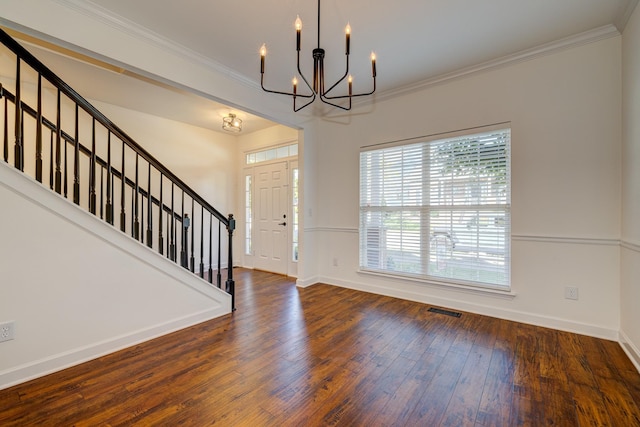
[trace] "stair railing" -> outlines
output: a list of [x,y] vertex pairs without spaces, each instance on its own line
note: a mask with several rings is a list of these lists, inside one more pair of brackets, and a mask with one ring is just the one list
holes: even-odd
[[[215,271],[217,288],[222,288],[222,250],[224,242],[227,250],[227,275],[224,290],[232,295],[232,309],[235,310],[235,283],[233,277],[232,237],[235,226],[234,214],[223,215],[156,159],[4,31],[0,28],[0,39],[5,47],[16,56],[14,79],[2,76],[10,70],[0,70],[0,77],[15,81],[13,93],[0,81],[0,102],[4,161],[46,185],[46,174],[50,189],[156,251],[213,284],[214,276],[214,256],[217,264]],[[13,137],[13,150],[10,149],[9,134]]]

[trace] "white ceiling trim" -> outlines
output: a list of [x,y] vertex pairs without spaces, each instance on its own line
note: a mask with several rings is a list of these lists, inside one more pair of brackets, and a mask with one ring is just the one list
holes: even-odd
[[259,89],[260,87],[256,82],[240,74],[220,63],[204,56],[188,48],[162,36],[146,28],[142,27],[127,19],[118,15],[113,14],[100,6],[93,3],[80,0],[53,0],[63,6],[83,14],[88,17],[99,21],[115,29],[131,36],[141,41],[154,46],[170,54],[179,56],[200,66],[204,66],[226,76],[227,76],[250,88]]
[[[623,28],[625,22],[633,11],[639,0],[630,0],[625,9],[619,16],[615,26],[611,24],[561,39],[496,59],[441,75],[410,85],[377,93],[374,97],[376,102],[393,98],[413,92],[423,90],[431,86],[466,77],[473,74],[498,68],[594,42],[621,35],[618,28]],[[188,48],[134,23],[121,16],[115,15],[100,6],[93,3],[80,0],[53,0],[65,7],[72,9],[94,19],[104,23],[141,41],[152,45],[173,55],[179,56],[200,66],[205,66],[233,79],[247,87],[259,90],[261,86],[256,82],[240,74],[220,63],[204,56]],[[371,99],[354,99],[354,106],[370,103]]]
[[606,25],[601,27],[522,51],[493,60],[444,74],[423,81],[418,83],[387,91],[379,95],[374,95],[377,101],[396,97],[402,95],[422,90],[432,86],[469,76],[473,74],[503,67],[513,64],[533,59],[538,57],[555,53],[560,51],[595,42],[620,35],[620,33],[614,25]]
[[627,23],[631,16],[639,1],[640,0],[630,0],[623,9],[618,15],[614,23],[620,33],[622,33]]

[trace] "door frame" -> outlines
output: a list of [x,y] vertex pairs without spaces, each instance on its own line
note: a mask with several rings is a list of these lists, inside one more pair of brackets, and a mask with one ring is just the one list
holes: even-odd
[[[246,249],[247,241],[247,215],[246,203],[247,199],[246,186],[246,177],[250,175],[252,186],[250,196],[252,204],[252,217],[255,218],[254,211],[258,205],[256,201],[257,196],[255,171],[257,167],[277,163],[285,162],[287,175],[287,224],[287,245],[286,254],[287,258],[286,269],[286,275],[292,277],[298,277],[298,266],[299,260],[292,260],[293,250],[293,222],[294,218],[293,205],[293,170],[298,168],[299,178],[299,185],[301,184],[301,180],[298,156],[292,156],[246,165],[246,154],[248,154],[266,149],[265,148],[254,150],[243,153],[242,160],[243,165],[239,189],[241,193],[239,211],[243,214],[240,216],[241,222],[236,228],[240,233],[240,255],[241,265],[246,268],[255,268],[256,239],[255,237],[256,229],[254,220],[251,230],[251,242],[253,246],[249,254]],[[301,226],[302,220],[302,212],[299,207],[298,218],[298,245],[300,246],[302,234]],[[285,144],[280,144],[272,148],[290,145],[298,141],[290,141]],[[299,194],[299,203],[301,203],[302,195],[302,186],[298,188]]]

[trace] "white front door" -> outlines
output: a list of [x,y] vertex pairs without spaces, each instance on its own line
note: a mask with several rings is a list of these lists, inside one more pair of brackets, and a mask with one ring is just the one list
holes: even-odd
[[289,223],[288,214],[289,210],[288,203],[288,185],[287,162],[282,162],[255,167],[255,195],[254,218],[256,218],[255,243],[255,268],[281,274],[287,274],[288,256],[288,229]]

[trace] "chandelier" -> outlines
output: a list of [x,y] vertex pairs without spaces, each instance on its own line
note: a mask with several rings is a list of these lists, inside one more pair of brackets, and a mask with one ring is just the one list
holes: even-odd
[[[320,0],[318,0],[318,15],[317,48],[313,49],[313,77],[311,85],[301,70],[300,63],[301,37],[302,21],[298,15],[295,22],[297,59],[297,72],[309,90],[304,93],[298,93],[298,79],[294,76],[292,83],[292,92],[287,92],[267,89],[264,85],[266,47],[264,43],[260,50],[261,63],[260,67],[261,77],[261,86],[264,91],[277,94],[292,96],[294,113],[314,102],[317,97],[326,104],[350,111],[353,97],[372,95],[376,89],[376,56],[372,51],[371,58],[373,88],[370,92],[353,94],[353,79],[349,72],[350,38],[351,28],[349,24],[345,27],[345,39],[346,70],[343,76],[329,88],[325,90],[324,62],[325,50],[320,47]],[[332,96],[328,94],[347,78],[348,94]],[[306,102],[302,106],[298,106],[296,102],[297,98],[304,98]],[[331,101],[349,99],[345,106]]]
[[242,120],[238,118],[235,114],[229,113],[228,116],[223,117],[223,121],[222,128],[227,131],[232,132],[240,132],[242,129]]

